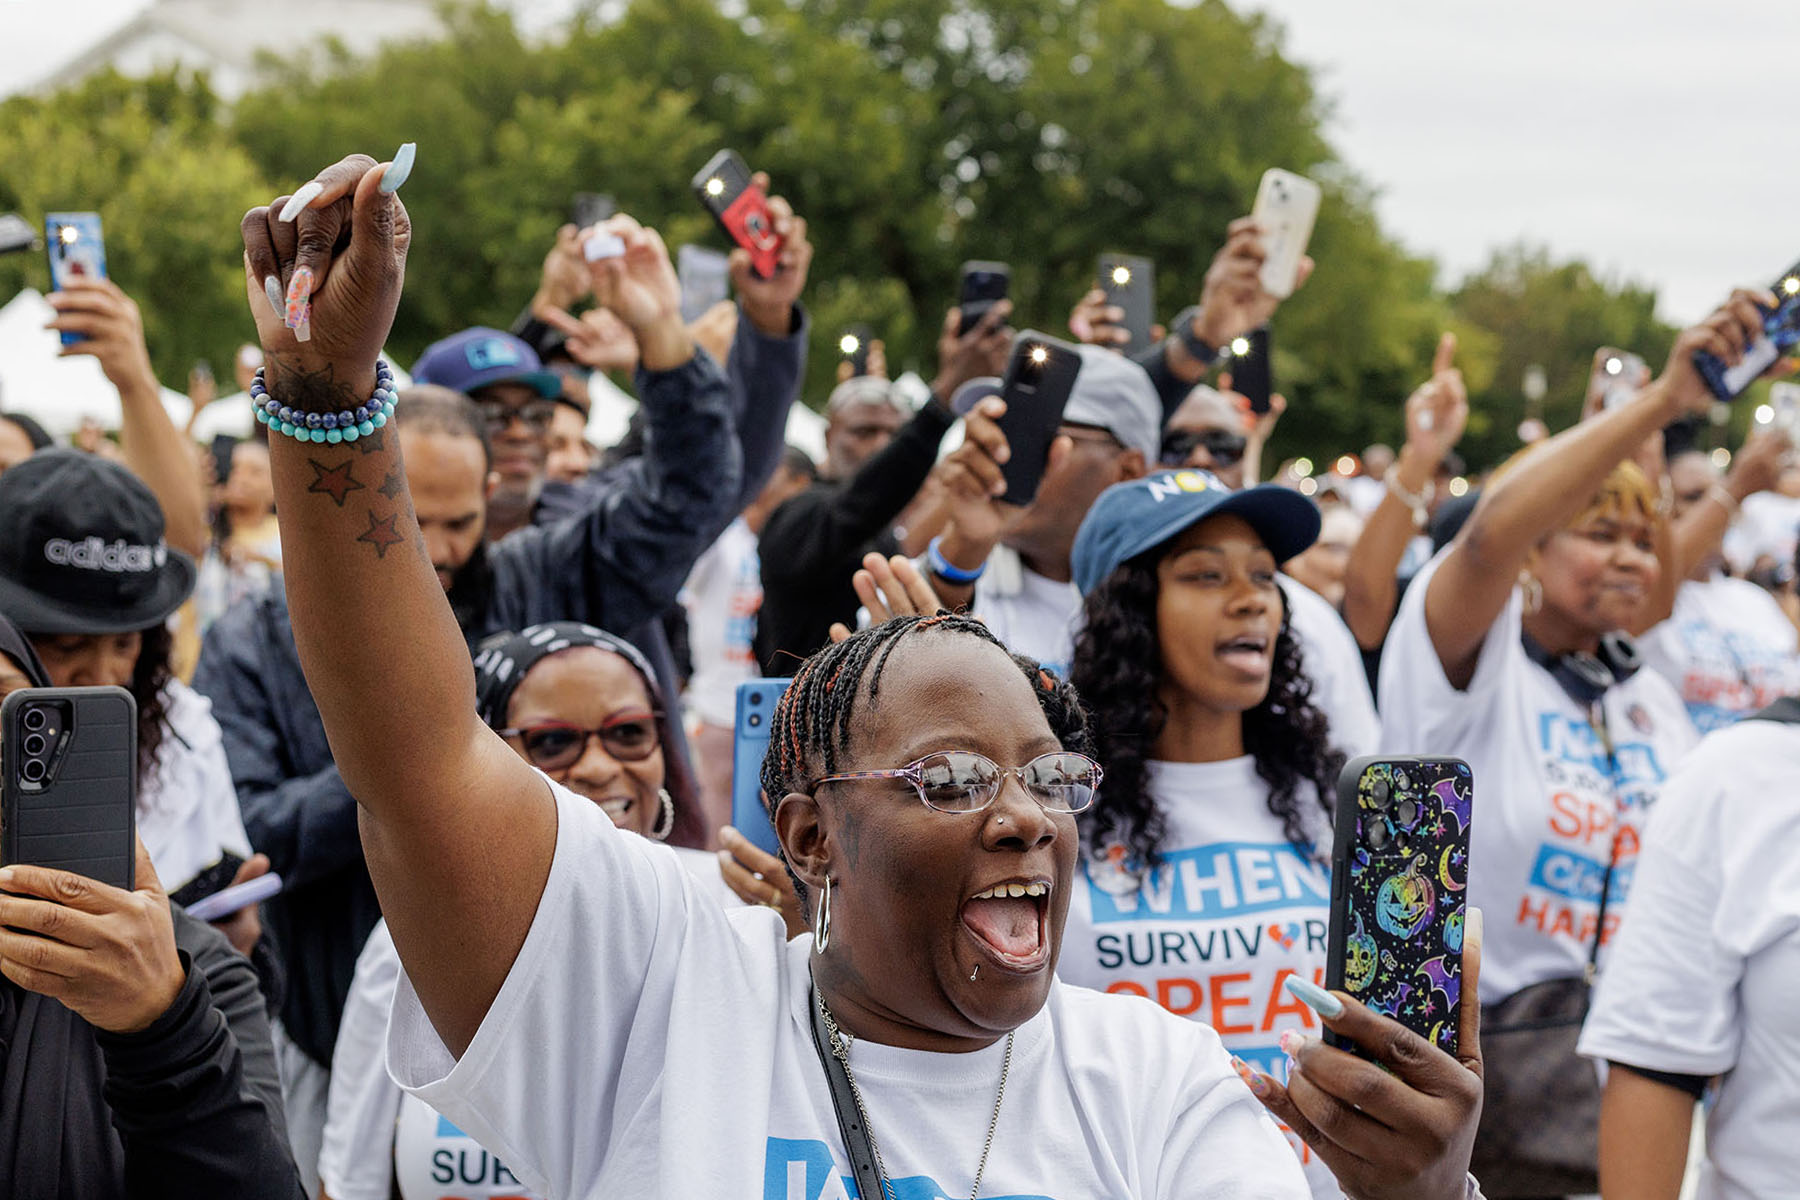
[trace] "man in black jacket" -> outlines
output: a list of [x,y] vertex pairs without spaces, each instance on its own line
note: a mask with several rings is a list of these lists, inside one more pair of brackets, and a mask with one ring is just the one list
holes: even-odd
[[[826,477],[774,510],[758,542],[764,593],[754,644],[756,659],[770,676],[790,676],[805,658],[827,642],[832,622],[853,624],[858,606],[851,579],[867,553],[895,554],[899,548],[891,525],[917,494],[936,461],[940,441],[956,419],[948,406],[954,393],[966,380],[1002,372],[1014,333],[1006,325],[1011,303],[1001,300],[965,335],[959,335],[960,312],[952,308],[939,339],[940,370],[931,387],[931,398],[895,432],[901,402],[885,381],[859,376],[839,386],[828,405],[833,424],[828,430]],[[883,405],[891,408],[888,421],[878,417]]]

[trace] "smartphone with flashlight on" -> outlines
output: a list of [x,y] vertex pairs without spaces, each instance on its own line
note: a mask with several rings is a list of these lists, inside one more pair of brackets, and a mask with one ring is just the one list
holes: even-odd
[[1706,351],[1696,351],[1693,356],[1695,367],[1716,397],[1725,403],[1733,400],[1780,358],[1800,344],[1800,263],[1796,263],[1780,276],[1770,287],[1777,300],[1775,309],[1765,309],[1762,329],[1735,366],[1728,366],[1716,356]]
[[1273,386],[1270,331],[1266,325],[1232,341],[1227,349],[1232,356],[1228,359],[1221,357],[1221,364],[1231,375],[1231,390],[1247,398],[1251,412],[1259,416],[1270,412]]
[[1000,468],[1006,489],[999,499],[1020,506],[1031,504],[1047,466],[1048,453],[1056,437],[1081,364],[1080,352],[1073,346],[1028,329],[1017,336],[1000,389],[1007,408],[998,423],[1009,444],[1010,456]]
[[852,378],[868,374],[870,345],[873,334],[872,330],[867,324],[856,324],[849,327],[839,338],[839,349],[841,357],[850,364]]
[[[107,274],[105,252],[99,214],[92,212],[46,213],[47,249],[52,290],[63,290],[72,278],[105,278]],[[66,346],[86,340],[86,334],[61,332],[61,343]]]
[[1098,285],[1105,294],[1107,304],[1121,308],[1124,314],[1121,324],[1130,336],[1129,341],[1114,347],[1130,358],[1148,348],[1151,342],[1154,302],[1154,262],[1148,258],[1121,254],[1107,253],[1100,256],[1098,264]]
[[1001,262],[974,260],[962,264],[958,300],[959,319],[958,336],[966,336],[997,302],[1008,297],[1010,282],[1010,267]]
[[713,216],[727,236],[750,253],[753,271],[762,279],[772,278],[776,271],[783,240],[775,231],[766,193],[754,182],[748,166],[735,151],[726,148],[717,154],[693,177],[692,186],[700,202]]
[[1624,405],[1637,395],[1650,378],[1650,371],[1643,358],[1635,354],[1610,347],[1601,347],[1590,376],[1589,394],[1600,396],[1602,410],[1610,410]]

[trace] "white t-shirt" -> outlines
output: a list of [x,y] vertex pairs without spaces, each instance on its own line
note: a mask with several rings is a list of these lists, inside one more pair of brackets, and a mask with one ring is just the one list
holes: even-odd
[[1707,1120],[1707,1153],[1698,1193],[1701,1200],[1771,1200],[1794,1195],[1800,1169],[1800,1028],[1794,1016],[1794,996],[1800,984],[1800,792],[1793,781],[1800,770],[1800,727],[1748,720],[1707,738],[1666,785],[1648,832],[1631,907],[1579,1042],[1580,1053],[1660,1072],[1723,1077]]
[[[1352,757],[1374,751],[1379,725],[1360,652],[1350,631],[1329,602],[1291,578],[1278,576],[1291,616],[1291,627],[1300,644],[1307,674],[1313,682],[1313,701],[1328,720],[1333,745]],[[977,587],[971,609],[1010,650],[1038,661],[1065,678],[1083,620],[1083,600],[1075,584],[1055,582],[1023,566],[1013,550],[1002,545],[990,554],[987,570]]]
[[[1295,849],[1267,805],[1268,785],[1257,774],[1252,756],[1214,763],[1149,763],[1148,791],[1167,820],[1162,865],[1146,878],[1125,870],[1122,845],[1083,862],[1072,899],[1058,966],[1059,978],[1078,986],[1151,998],[1178,1015],[1210,1025],[1230,1052],[1259,1070],[1285,1081],[1290,1063],[1277,1042],[1287,1029],[1317,1036],[1321,1030],[1314,1012],[1285,991],[1284,978],[1296,974],[1324,986],[1329,918],[1330,817],[1309,785],[1298,794],[1314,846],[1310,856]],[[1287,1132],[1317,1196],[1334,1199],[1342,1194],[1331,1172],[1303,1141]]]
[[[459,1061],[450,1056],[402,975],[389,1033],[389,1066],[396,1079],[498,1154],[527,1186],[552,1197],[779,1197],[794,1200],[844,1200],[852,1187],[831,1098],[812,1040],[807,940],[786,941],[779,916],[758,907],[721,912],[664,848],[618,832],[591,804],[553,786],[558,805],[557,851],[531,929],[476,1036]],[[1304,1197],[1307,1186],[1276,1128],[1234,1073],[1214,1033],[1131,997],[1107,997],[1058,983],[1042,1011],[1020,1027],[982,1190],[988,1197]],[[968,1055],[920,1052],[856,1041],[849,1056],[897,1196],[912,1200],[966,1193],[979,1160],[1005,1053],[1004,1039]]]
[[[388,1075],[383,1051],[402,966],[385,919],[376,925],[359,957],[334,1048],[327,1115],[317,1173],[332,1200],[389,1200],[391,1179],[398,1183],[401,1200],[498,1200],[531,1195],[501,1160],[416,1096],[406,1094]],[[723,908],[743,904],[724,883],[716,856],[704,851],[671,847],[683,866]]]
[[1773,492],[1759,492],[1746,497],[1741,503],[1738,517],[1724,539],[1723,552],[1735,571],[1746,574],[1761,557],[1772,558],[1780,567],[1793,564],[1800,533],[1800,499]]
[[136,826],[165,891],[174,892],[228,852],[245,859],[252,853],[223,745],[222,732],[213,716],[210,701],[179,680],[171,678],[163,690],[166,726],[152,772],[140,784]]
[[1646,663],[1677,687],[1697,728],[1705,734],[1763,709],[1779,697],[1800,692],[1800,635],[1774,598],[1762,588],[1745,580],[1719,576],[1705,581],[1686,581],[1679,588],[1671,617],[1648,632],[1637,644]]
[[1616,783],[1609,779],[1608,756],[1584,709],[1569,697],[1549,672],[1528,658],[1521,641],[1522,599],[1516,590],[1485,636],[1472,681],[1461,691],[1448,681],[1425,626],[1425,603],[1430,583],[1443,560],[1442,554],[1425,567],[1406,594],[1389,635],[1381,678],[1382,752],[1457,756],[1470,763],[1475,781],[1468,902],[1483,909],[1485,941],[1479,992],[1484,1003],[1497,1001],[1535,982],[1581,974],[1593,942],[1600,892],[1617,828],[1618,854],[1603,940],[1610,941],[1624,913],[1643,825],[1662,782],[1696,741],[1695,731],[1671,685],[1654,671],[1642,670],[1607,692],[1602,705],[1615,747]]
[[695,562],[679,598],[687,613],[693,670],[686,693],[688,705],[703,723],[728,728],[734,727],[737,684],[756,678],[757,670],[752,644],[756,619],[762,600],[757,538],[740,515]]

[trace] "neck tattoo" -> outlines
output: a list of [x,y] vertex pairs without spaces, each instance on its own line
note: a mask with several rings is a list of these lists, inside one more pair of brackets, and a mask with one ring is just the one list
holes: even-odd
[[[883,1193],[883,1200],[896,1200],[862,1094],[849,1060],[849,1045],[854,1036],[842,1031],[820,993],[815,988],[815,994],[831,1043],[831,1052],[843,1066],[874,1155]],[[1016,1031],[1009,1031],[994,1105],[969,1200],[978,1200],[1001,1109],[1014,1046]]]

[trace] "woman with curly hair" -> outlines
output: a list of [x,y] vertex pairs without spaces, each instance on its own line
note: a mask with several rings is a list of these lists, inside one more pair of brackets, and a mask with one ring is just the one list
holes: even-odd
[[[1090,710],[1105,783],[1082,825],[1083,867],[1074,890],[1060,974],[1071,983],[1151,998],[1174,1013],[1211,1024],[1239,1060],[1278,1079],[1287,1076],[1286,1035],[1318,1033],[1317,1016],[1285,988],[1290,976],[1322,986],[1326,956],[1330,798],[1343,760],[1317,707],[1276,568],[1318,536],[1321,516],[1312,502],[1296,492],[1269,485],[1233,492],[1203,471],[1179,471],[1115,486],[1102,495],[1079,530],[1073,556],[1075,578],[1085,597],[1085,627],[1077,640],[1071,679]],[[1317,1195],[1337,1197],[1340,1184],[1302,1140],[1289,1133]]]

